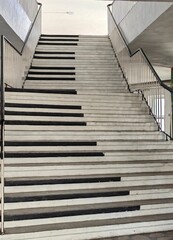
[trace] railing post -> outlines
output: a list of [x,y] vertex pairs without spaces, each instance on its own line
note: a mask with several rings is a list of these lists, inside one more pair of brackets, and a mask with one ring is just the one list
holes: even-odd
[[1,113],[1,234],[4,234],[4,111],[5,107],[4,98],[4,50],[5,52],[4,45],[4,36],[1,36],[1,87],[0,85],[1,93],[1,103],[0,105],[1,111],[0,115]]

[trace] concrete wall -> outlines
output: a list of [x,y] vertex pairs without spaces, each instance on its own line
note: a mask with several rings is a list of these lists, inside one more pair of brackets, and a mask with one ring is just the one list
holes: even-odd
[[121,2],[123,1],[116,1],[116,3],[114,3],[112,7],[115,19],[117,23],[117,24],[121,24],[119,23],[127,16],[130,11],[134,6],[136,3],[135,1],[129,2],[125,1]]
[[[26,38],[34,20],[38,9],[38,3],[34,0],[0,0],[0,35],[4,35],[14,46],[19,52],[23,48]],[[34,26],[28,39],[25,45],[25,47],[22,53],[22,56],[15,50],[5,41],[4,67],[4,82],[14,87],[22,87],[23,80],[27,70],[31,63],[31,59],[32,59],[35,48],[41,33],[41,12],[40,12]],[[1,58],[1,51],[0,56]],[[1,39],[0,42],[1,45]],[[1,74],[1,68],[0,71]]]
[[134,4],[135,3],[127,2],[123,1],[123,2],[119,1],[115,1],[113,5],[113,12],[114,16],[118,21],[119,26],[123,33],[128,43],[130,43],[139,35],[152,23],[173,4],[173,3],[168,3],[150,2],[138,2]]
[[[20,39],[24,41],[31,24],[31,21],[22,7],[19,3],[18,0],[0,0],[0,14],[2,17],[6,22],[20,38]],[[4,29],[1,29],[1,33],[3,30]]]
[[21,5],[24,10],[26,13],[28,17],[31,21],[32,23],[34,19],[38,9],[38,5],[36,0],[31,0],[33,1],[29,0],[18,0],[20,5]]

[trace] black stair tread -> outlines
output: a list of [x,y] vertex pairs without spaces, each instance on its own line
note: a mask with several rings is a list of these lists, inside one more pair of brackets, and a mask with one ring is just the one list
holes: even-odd
[[105,153],[97,151],[99,152],[86,151],[88,152],[5,152],[5,157],[8,158],[28,158],[33,157],[37,158],[42,157],[85,157],[100,156],[104,156],[104,154]]
[[5,120],[5,124],[8,125],[35,125],[40,126],[38,125],[43,126],[86,126],[86,122],[76,122],[72,121],[74,122],[66,121],[34,121],[24,120],[26,121],[22,120]]
[[55,70],[74,70],[77,68],[73,67],[57,67],[59,66],[55,67],[49,66],[50,67],[46,66],[31,66],[30,69],[45,69],[52,70],[50,69]]
[[26,80],[40,80],[38,81],[42,80],[41,81],[48,80],[52,81],[50,80],[64,81],[74,81],[75,79],[76,78],[68,77],[70,78],[64,77],[51,77],[53,76],[49,77],[43,77],[45,76],[40,77],[36,76],[37,77],[26,77]]
[[50,42],[39,42],[38,45],[60,45],[64,46],[62,45],[69,46],[76,46],[79,44],[75,43],[69,43],[63,42],[65,43]]
[[66,211],[57,211],[55,210],[51,212],[52,211],[48,212],[47,213],[45,208],[45,212],[40,212],[36,209],[37,212],[33,213],[25,213],[25,211],[19,210],[18,213],[13,215],[13,211],[9,212],[5,211],[5,221],[11,221],[35,219],[48,218],[61,217],[70,216],[87,215],[103,213],[123,212],[132,211],[139,211],[140,209],[140,205],[135,205],[135,204],[131,206],[114,207],[96,208],[94,208],[92,207],[88,209],[70,210],[67,209]]
[[21,193],[23,194],[19,196],[10,196],[6,195],[5,198],[5,203],[20,202],[40,201],[42,201],[59,200],[68,199],[87,198],[107,197],[119,196],[125,196],[129,195],[129,191],[103,191],[101,192],[93,192],[79,193],[81,192],[75,193],[71,193],[61,194],[63,193],[51,194],[42,193],[39,195],[35,195],[33,194],[29,196],[26,196],[25,193]]
[[5,111],[5,115],[14,115],[18,116],[16,115],[21,116],[47,116],[62,117],[84,117],[84,114],[80,113],[60,113],[58,112],[59,113],[54,112],[56,113],[52,112],[30,112],[26,111],[28,112],[23,111],[25,112],[19,111]]
[[29,74],[32,75],[30,74],[35,75],[76,75],[76,73],[74,72],[54,72],[46,71],[48,72],[45,71],[43,72],[29,71],[28,75]]
[[106,177],[103,176],[91,177],[82,176],[84,177],[78,176],[75,178],[70,178],[62,179],[64,178],[60,178],[36,179],[30,179],[15,180],[17,179],[11,180],[5,179],[5,186],[25,186],[40,185],[65,184],[84,183],[88,183],[113,182],[119,182],[121,181],[121,177],[108,176]]
[[77,94],[77,91],[74,89],[34,89],[26,88],[28,89],[24,88],[26,89],[22,88],[5,88],[5,91],[8,92],[26,92],[41,93],[59,94]]
[[34,52],[36,53],[34,54],[54,54],[52,55],[56,54],[60,54],[65,55],[65,54],[69,55],[73,55],[76,53],[74,52],[67,52],[53,51],[54,52],[50,51],[38,50]]
[[92,141],[34,141],[34,138],[33,141],[5,141],[5,146],[96,146],[97,144],[96,142]]
[[77,42],[80,40],[78,38],[74,39],[70,38],[67,39],[63,38],[49,38],[43,37],[45,38],[41,38],[40,37],[39,42],[42,41],[40,42],[45,41],[62,41],[67,42],[65,41],[72,42]]
[[74,37],[78,38],[80,36],[78,35],[64,35],[50,34],[41,34],[41,37]]
[[68,60],[69,59],[74,60],[75,58],[76,57],[72,57],[58,56],[34,56],[34,59],[67,59]]
[[7,103],[9,102],[5,103],[5,107],[14,107],[29,108],[43,108],[58,109],[73,109],[80,110],[81,108],[81,106],[77,105],[59,105],[43,104],[36,104],[20,103]]

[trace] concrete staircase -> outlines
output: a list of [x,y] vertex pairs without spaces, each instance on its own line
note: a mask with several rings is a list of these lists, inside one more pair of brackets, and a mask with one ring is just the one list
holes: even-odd
[[112,237],[169,230],[173,230],[173,146],[172,142],[166,142],[163,134],[157,131],[157,127],[140,95],[129,93],[116,59],[109,40],[106,36],[72,36],[42,35],[39,42],[23,89],[6,89],[5,164],[5,224],[6,234],[0,238],[22,240],[27,239],[68,240],[104,239]]

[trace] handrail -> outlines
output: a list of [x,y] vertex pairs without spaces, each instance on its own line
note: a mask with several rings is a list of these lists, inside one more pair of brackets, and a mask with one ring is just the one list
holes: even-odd
[[38,10],[30,28],[28,32],[21,50],[20,52],[4,35],[1,35],[1,83],[0,90],[1,94],[0,99],[0,106],[1,114],[0,112],[1,120],[0,118],[1,132],[1,151],[0,155],[1,161],[1,203],[1,234],[4,234],[4,134],[5,116],[5,107],[4,90],[5,86],[4,85],[4,60],[3,62],[4,54],[4,46],[5,40],[21,57],[31,33],[36,22],[38,16],[41,10],[42,6],[42,4],[37,2],[37,3],[39,6]]
[[107,5],[107,7],[111,15],[117,29],[119,34],[125,45],[128,50],[130,57],[132,57],[138,53],[139,52],[143,54],[141,55],[143,55],[146,62],[150,68],[150,69],[154,75],[156,79],[160,86],[161,86],[167,90],[172,94],[173,94],[173,88],[171,88],[165,84],[163,82],[160,78],[159,76],[153,67],[150,61],[146,55],[143,49],[142,48],[138,48],[134,53],[132,53],[123,35],[119,28],[113,15],[111,10],[110,9],[111,6],[113,5],[114,1],[112,3]]

